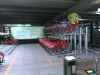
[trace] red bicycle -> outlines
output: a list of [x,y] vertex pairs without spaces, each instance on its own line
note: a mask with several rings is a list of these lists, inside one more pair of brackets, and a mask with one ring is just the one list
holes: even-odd
[[18,40],[16,39],[9,40],[7,37],[4,41],[4,44],[17,44],[18,42]]
[[1,66],[4,60],[4,53],[0,51],[0,64]]

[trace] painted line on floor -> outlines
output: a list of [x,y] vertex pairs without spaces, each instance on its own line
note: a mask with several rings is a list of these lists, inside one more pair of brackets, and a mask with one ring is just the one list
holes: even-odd
[[17,55],[21,47],[21,45],[20,45],[17,50],[14,56],[9,65],[4,74],[4,75],[8,75],[9,72],[12,66]]
[[40,46],[38,46],[40,50],[47,60],[51,65],[54,65],[52,61],[50,59],[45,53]]
[[56,62],[58,63],[54,63],[54,66],[63,64],[63,62]]
[[52,66],[63,64],[62,62],[53,63],[51,60],[46,54],[41,47],[42,46],[38,46],[40,50],[47,60]]

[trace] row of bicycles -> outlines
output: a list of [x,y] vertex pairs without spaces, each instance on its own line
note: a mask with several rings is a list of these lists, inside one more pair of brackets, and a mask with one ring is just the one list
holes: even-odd
[[61,32],[72,31],[79,30],[79,28],[80,28],[78,24],[74,24],[74,25],[66,23],[57,23],[53,24],[44,28],[44,33],[53,32]]
[[6,44],[17,44],[18,42],[18,40],[16,39],[9,40],[7,37],[6,40],[5,38],[3,43]]
[[50,54],[57,54],[65,52],[67,47],[68,47],[68,44],[66,40],[62,40],[58,39],[53,40],[46,38],[40,38],[39,41],[44,48],[46,48],[47,52]]
[[[3,44],[17,44],[18,42],[18,40],[17,39],[13,39],[11,40],[7,38],[3,40],[2,43]],[[1,51],[0,52],[0,64],[1,66],[3,62],[5,62],[4,58],[5,54]]]

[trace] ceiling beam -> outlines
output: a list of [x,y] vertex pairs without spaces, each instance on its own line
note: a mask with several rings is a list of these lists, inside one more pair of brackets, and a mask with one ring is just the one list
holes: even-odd
[[26,23],[43,23],[47,21],[45,20],[38,20],[40,21],[34,20],[0,20],[0,23],[4,24],[8,24],[6,23],[10,24],[14,23],[12,24],[16,23],[17,24],[24,23],[28,24]]
[[1,20],[5,21],[9,20],[10,21],[15,21],[13,20],[22,21],[28,21],[26,20],[31,21],[47,21],[49,19],[39,19],[41,18],[36,19],[24,18],[10,18],[8,19],[4,18],[0,18],[0,21],[3,21]]
[[71,13],[76,12],[80,12],[85,10],[91,7],[92,6],[94,5],[92,3],[96,1],[97,0],[83,0],[79,2],[79,3],[72,7],[68,9],[68,12]]
[[93,1],[95,0],[90,0],[90,4],[99,4],[100,2],[100,0],[97,0]]
[[[29,12],[29,11],[24,12],[24,11],[16,11],[16,12],[15,11],[0,11],[0,14],[6,13],[5,14],[8,13],[9,15],[10,13],[15,13],[15,14],[53,14],[54,15],[58,14],[54,12],[36,12],[34,11],[34,12]],[[59,12],[58,12],[59,13]]]
[[81,18],[100,18],[100,15],[98,16],[99,15],[95,16],[90,16],[84,15],[86,16],[81,16]]
[[0,11],[29,11],[33,12],[31,11],[35,12],[34,11],[47,12],[60,12],[58,11],[54,8],[49,8],[37,7],[28,7],[16,6],[3,5],[0,5]]
[[37,9],[39,8],[35,9],[19,9],[9,8],[11,9],[5,8],[0,8],[0,11],[7,12],[11,12],[12,11],[17,12],[18,11],[25,12],[29,11],[27,12],[48,12],[53,13],[51,12],[56,13],[60,11],[54,10],[42,9]]
[[22,13],[49,13],[53,14],[54,13],[55,14],[60,12],[58,11],[59,12],[51,12],[47,11],[49,12],[39,11],[7,11],[9,10],[4,11],[0,10],[0,13],[8,12],[9,14],[9,12]]
[[49,0],[51,1],[55,1],[66,2],[72,2],[77,3],[79,1],[77,0]]
[[53,14],[43,13],[29,13],[31,14],[22,13],[18,12],[20,13],[12,12],[2,12],[1,15],[4,14],[2,15],[14,16],[55,16],[57,14]]
[[[41,10],[50,10],[48,11],[53,10],[55,11],[55,8],[51,8],[39,7],[32,7],[22,6],[18,6],[6,5],[0,5],[0,8],[5,9],[17,9],[22,10],[20,9],[25,10],[38,10],[36,9]],[[50,0],[50,1],[51,1],[52,0]]]
[[[53,17],[43,16],[6,16],[9,18],[20,18],[18,19],[23,18],[34,18],[32,19],[36,18],[34,19],[39,18],[41,18],[39,19],[44,18],[51,18]],[[2,18],[1,16],[0,18]]]
[[97,16],[96,12],[97,14],[97,11],[93,11],[89,12],[79,12],[79,14],[96,14]]
[[[32,19],[14,19],[9,21],[33,21],[34,23],[34,21],[38,22],[43,21],[44,22],[45,20],[45,22],[49,19],[42,20],[38,19],[40,20],[36,19],[38,20]],[[6,19],[5,21],[7,21]]]
[[87,19],[98,20],[96,19],[100,20],[100,17],[82,17],[82,19]]
[[100,17],[100,14],[88,13],[81,13],[79,14],[81,18],[84,17]]
[[[3,21],[1,22],[0,23],[3,24],[33,24],[38,22],[30,21],[32,22],[28,21],[5,21],[7,22]],[[45,23],[42,21],[40,22],[38,23],[40,24]]]
[[22,20],[12,20],[15,21],[28,21],[32,22],[30,21],[37,22],[41,22],[46,20],[31,20],[25,19],[27,20],[24,19]]

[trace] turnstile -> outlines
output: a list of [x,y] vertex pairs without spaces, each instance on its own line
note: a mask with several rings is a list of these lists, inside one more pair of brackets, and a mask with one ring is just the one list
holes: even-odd
[[63,63],[64,69],[63,67],[64,71],[64,75],[72,75],[72,66],[75,65],[75,58],[72,56],[68,56],[66,57],[65,57],[63,61],[64,61],[64,65]]
[[65,57],[64,60],[64,65],[63,63],[64,67],[63,70],[64,68],[64,73],[63,71],[64,74],[62,75],[73,75],[72,72],[72,66],[76,65],[76,70],[81,70],[82,71],[82,75],[98,75],[94,70],[94,61],[92,60],[85,61],[79,62],[81,61],[76,61],[75,58],[70,60],[69,61],[68,57]]
[[82,70],[82,72],[83,70],[82,75],[99,75],[93,70],[95,69],[94,66],[94,61],[93,60],[89,60],[87,61],[79,62],[78,60],[76,63],[76,70]]

